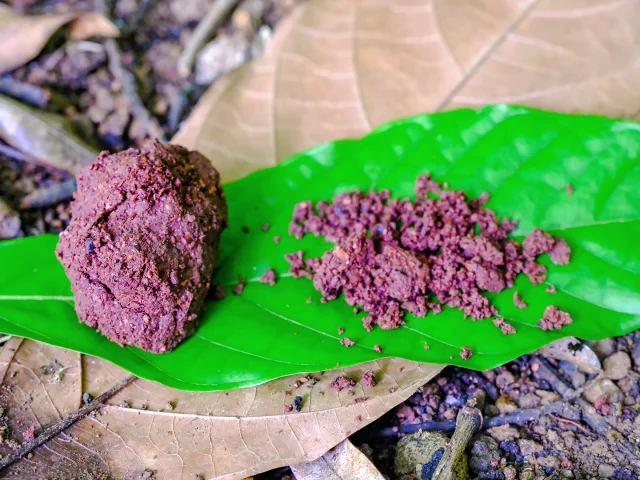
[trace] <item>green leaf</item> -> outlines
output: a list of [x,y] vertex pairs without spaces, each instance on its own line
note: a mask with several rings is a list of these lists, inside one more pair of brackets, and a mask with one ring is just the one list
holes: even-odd
[[[230,228],[223,236],[220,261],[215,280],[232,288],[240,275],[250,280],[243,294],[208,304],[196,334],[171,353],[156,356],[133,348],[121,348],[76,321],[68,282],[53,253],[57,238],[50,236],[0,243],[0,330],[102,357],[142,377],[180,389],[217,390],[258,384],[284,375],[328,369],[393,356],[422,362],[455,364],[479,370],[495,367],[567,335],[592,340],[620,335],[640,327],[640,251],[635,242],[640,232],[640,124],[589,116],[569,116],[517,107],[497,106],[476,110],[463,110],[414,117],[388,124],[362,139],[329,143],[288,159],[284,163],[225,186],[230,209]],[[511,289],[492,297],[500,312],[519,330],[516,335],[505,336],[488,320],[474,322],[464,319],[460,311],[446,308],[442,315],[408,319],[407,325],[397,330],[365,332],[360,320],[342,300],[321,304],[310,280],[288,277],[284,255],[302,248],[311,256],[319,256],[332,245],[309,235],[299,242],[286,234],[294,203],[329,199],[335,194],[355,189],[390,188],[395,196],[411,196],[417,175],[426,172],[475,198],[486,190],[493,195],[489,204],[500,215],[520,221],[514,236],[521,238],[537,226],[566,239],[573,249],[571,264],[559,267],[542,258],[549,269],[548,282],[558,288],[556,296],[545,292],[546,284],[533,287],[524,275],[515,284],[529,308],[521,311],[513,305]],[[557,332],[544,332],[536,326],[546,306],[553,304],[571,313],[575,323]],[[274,288],[259,283],[257,279],[271,266],[281,275]],[[349,349],[339,344],[338,326],[357,344]],[[464,344],[475,352],[471,360],[463,361],[458,354]],[[373,350],[375,343],[384,347],[382,356]],[[572,195],[565,193],[568,183],[576,189]],[[267,234],[260,229],[266,222],[272,226]],[[274,234],[284,236],[278,245],[273,240]]]

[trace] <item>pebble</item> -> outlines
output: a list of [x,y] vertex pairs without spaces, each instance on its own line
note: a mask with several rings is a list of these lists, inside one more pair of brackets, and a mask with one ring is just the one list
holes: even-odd
[[602,478],[610,478],[614,475],[615,471],[615,468],[608,464],[604,463],[599,465],[598,470],[598,475]]
[[632,351],[632,357],[637,370],[640,370],[640,338],[637,338],[635,344],[635,345]]
[[560,400],[561,398],[559,395],[554,392],[549,391],[545,390],[537,389],[535,393],[541,400],[541,405],[545,405],[548,403],[552,403]]
[[503,472],[505,479],[506,480],[515,480],[517,477],[517,471],[514,467],[510,466],[506,466]]
[[613,380],[620,380],[627,375],[631,368],[631,359],[627,353],[620,351],[611,355],[604,359],[604,375]]
[[608,338],[594,343],[593,348],[594,352],[601,358],[609,356],[615,353],[617,346],[616,341],[612,338]]
[[522,409],[526,409],[535,408],[539,406],[541,402],[541,398],[534,394],[528,394],[521,396],[518,400],[518,404]]
[[482,435],[473,443],[471,451],[471,458],[469,461],[469,465],[472,471],[479,474],[487,471],[493,468],[493,464],[497,464],[500,459],[500,454],[497,443],[493,438],[483,435]]
[[562,371],[569,379],[574,389],[581,388],[585,383],[587,377],[585,373],[581,372],[576,364],[562,359],[559,363],[559,366]]
[[0,198],[0,240],[16,238],[21,234],[21,221],[19,216],[4,200]]
[[497,386],[501,389],[504,389],[510,385],[514,383],[515,379],[513,375],[513,374],[508,371],[504,371],[497,376],[495,382]]
[[492,438],[499,442],[506,441],[511,441],[519,438],[519,431],[515,428],[507,424],[499,426],[486,430]]
[[640,374],[633,371],[630,371],[624,378],[617,382],[618,387],[624,392],[627,393],[633,392],[632,391],[637,388],[640,388]]
[[612,403],[623,402],[624,394],[609,378],[597,380],[593,385],[586,389],[583,395],[586,400],[595,405],[598,400],[604,395],[606,395],[609,402]]
[[560,461],[558,457],[553,455],[538,458],[537,463],[542,467],[546,469],[549,468],[553,468],[554,470],[558,469],[560,465]]
[[510,398],[505,396],[501,396],[496,400],[495,405],[501,415],[502,415],[514,412],[519,408]]
[[543,449],[542,445],[532,440],[526,439],[518,439],[518,445],[523,456],[527,457],[532,456]]

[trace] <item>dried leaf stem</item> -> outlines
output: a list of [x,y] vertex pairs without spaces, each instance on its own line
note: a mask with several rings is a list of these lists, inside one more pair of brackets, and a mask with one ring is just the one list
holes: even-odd
[[16,80],[9,75],[0,76],[0,93],[4,94],[38,107],[43,108],[47,106],[51,98],[51,93],[47,90],[43,89],[39,87]]
[[235,8],[240,0],[216,0],[211,7],[205,16],[200,22],[189,39],[180,57],[179,57],[177,66],[178,72],[182,77],[188,77],[191,73],[193,65],[197,55],[219,25]]
[[127,377],[107,391],[89,403],[85,405],[64,419],[57,423],[48,427],[32,441],[25,443],[19,448],[0,460],[0,471],[9,466],[29,453],[66,429],[77,421],[103,406],[106,401],[115,395],[132,382],[136,377],[132,375]]
[[454,466],[464,452],[471,438],[477,430],[481,427],[483,422],[481,412],[476,408],[465,406],[459,413],[457,417],[457,423],[455,431],[450,441],[446,447],[443,456],[438,465],[433,475],[433,480],[455,480],[454,473]]

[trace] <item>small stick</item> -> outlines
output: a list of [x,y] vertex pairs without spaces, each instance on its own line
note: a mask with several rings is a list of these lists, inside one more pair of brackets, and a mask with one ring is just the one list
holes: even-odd
[[570,424],[574,426],[582,431],[587,435],[591,436],[594,432],[591,432],[581,425],[574,421],[555,416],[556,415],[551,415],[549,416],[553,418],[557,421],[564,423]]
[[7,95],[38,107],[43,108],[47,106],[51,98],[51,92],[36,86],[16,80],[7,74],[0,77],[0,93]]
[[72,178],[65,181],[36,189],[24,197],[21,201],[19,208],[23,209],[47,207],[68,199],[72,197],[77,187],[75,179]]
[[189,39],[181,55],[178,60],[177,67],[178,73],[184,78],[188,77],[191,73],[197,55],[219,25],[235,8],[240,0],[216,0],[211,7],[205,16],[200,22]]
[[0,154],[4,155],[7,157],[23,162],[29,162],[34,160],[27,155],[16,149],[6,144],[0,143]]
[[443,456],[438,465],[432,477],[435,480],[454,480],[454,466],[462,455],[474,433],[480,428],[483,423],[481,411],[476,408],[465,406],[460,411],[457,417],[457,425],[454,433],[450,441],[446,447]]
[[19,448],[8,455],[0,459],[0,471],[9,466],[69,427],[92,412],[102,407],[105,402],[131,383],[136,377],[132,375],[127,377],[110,389],[89,403],[85,405],[64,419],[47,428],[33,440],[24,444]]
[[[155,118],[154,119],[138,96],[135,78],[131,72],[124,68],[122,60],[122,54],[116,41],[112,38],[105,38],[104,44],[108,59],[108,66],[110,71],[113,75],[120,83],[122,87],[122,93],[129,101],[133,115],[140,120],[149,136],[156,138],[163,143],[167,142],[161,127]],[[95,10],[106,18],[109,18],[105,2],[105,0],[95,0]]]

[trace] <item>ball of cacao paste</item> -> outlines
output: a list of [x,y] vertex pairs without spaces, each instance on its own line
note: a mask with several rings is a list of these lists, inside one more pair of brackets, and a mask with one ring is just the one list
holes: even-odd
[[130,149],[116,154],[102,153],[93,164],[81,171],[78,177],[78,188],[72,204],[72,219],[70,225],[61,235],[56,252],[72,284],[76,308],[80,321],[96,329],[111,340],[123,346],[130,345],[155,353],[168,352],[193,333],[206,296],[217,257],[220,235],[227,224],[227,207],[218,172],[202,154],[177,146],[151,141],[139,149]]

